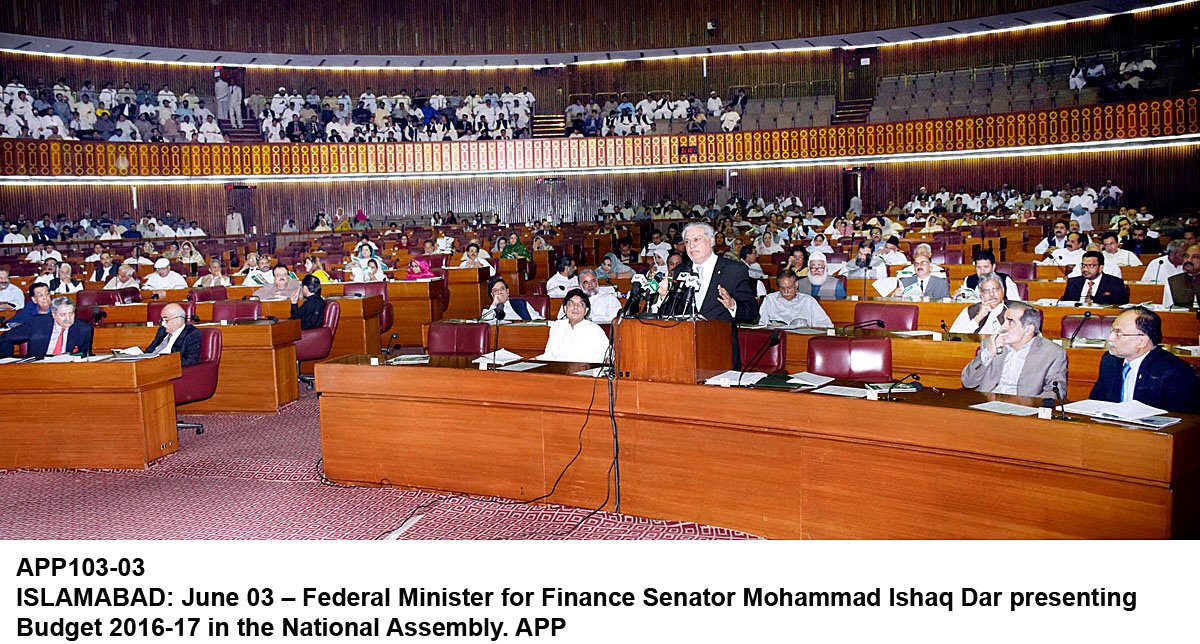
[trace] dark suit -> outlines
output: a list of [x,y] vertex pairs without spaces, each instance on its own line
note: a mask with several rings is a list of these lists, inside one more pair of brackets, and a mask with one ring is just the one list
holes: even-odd
[[[201,331],[190,324],[185,324],[184,328],[172,347],[171,353],[179,353],[182,367],[194,365],[200,363],[201,343]],[[165,328],[160,325],[153,341],[146,347],[145,352],[149,353],[157,347],[168,336]]]
[[119,265],[114,263],[106,270],[102,265],[96,265],[91,276],[91,281],[100,282],[106,282],[117,276]]
[[[1092,300],[1094,304],[1112,304],[1119,305],[1128,303],[1129,291],[1121,279],[1104,273],[1103,272],[1093,287]],[[1085,277],[1081,275],[1068,279],[1064,293],[1060,299],[1062,301],[1082,301],[1086,282]]]
[[[711,277],[709,287],[698,313],[708,320],[732,321],[729,312],[718,299],[718,286],[723,286],[736,302],[736,321],[741,322],[752,322],[758,318],[759,307],[754,282],[750,279],[747,266],[742,262],[718,256],[714,268],[714,273]],[[690,258],[686,258],[672,273],[677,278],[681,272],[695,272]]]
[[[1155,347],[1144,358],[1138,370],[1133,398],[1148,405],[1172,412],[1195,413],[1200,410],[1200,388],[1195,371],[1187,362],[1159,347]],[[1090,394],[1091,399],[1113,402],[1121,402],[1123,384],[1122,375],[1124,360],[1106,352],[1101,361],[1098,378]]]
[[291,318],[301,320],[301,330],[320,328],[323,323],[323,317],[326,304],[323,298],[319,295],[314,295],[304,299],[303,304],[299,305],[293,303],[291,306]]
[[1139,255],[1144,254],[1158,254],[1162,253],[1163,249],[1161,242],[1156,238],[1148,237],[1140,241],[1132,239],[1126,240],[1122,245],[1123,248]]
[[[0,357],[12,357],[13,345],[25,342],[27,356],[44,356],[51,350],[50,343],[55,323],[53,316],[46,314],[32,317],[19,327],[0,336]],[[62,353],[80,353],[84,355],[91,355],[93,332],[92,325],[77,319],[67,330]]]

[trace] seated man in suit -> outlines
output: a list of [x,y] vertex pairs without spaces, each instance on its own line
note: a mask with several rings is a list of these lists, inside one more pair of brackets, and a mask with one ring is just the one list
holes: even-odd
[[1016,301],[1021,299],[1015,280],[1008,274],[996,271],[996,258],[992,251],[984,249],[975,254],[973,261],[976,270],[975,274],[969,275],[964,282],[964,287],[973,290],[978,294],[980,282],[990,276],[997,276],[1004,286],[1004,299]]
[[189,324],[183,308],[179,304],[173,303],[163,307],[161,315],[161,324],[154,339],[144,351],[148,354],[180,353],[181,366],[191,366],[199,363],[201,350],[201,331]]
[[1200,388],[1195,371],[1187,362],[1161,348],[1162,334],[1161,317],[1140,305],[1123,312],[1114,320],[1107,342],[1107,352],[1101,360],[1098,378],[1090,394],[1090,399],[1114,402],[1134,400],[1171,412],[1195,413],[1200,411]]
[[[694,296],[695,311],[708,320],[751,322],[759,317],[759,308],[755,286],[749,275],[748,267],[742,262],[714,254],[716,232],[709,224],[694,222],[685,226],[683,234],[687,257],[671,274],[676,281],[684,273],[691,273],[699,278],[700,285]],[[666,279],[659,286],[660,303],[667,293],[668,285]]]
[[1022,302],[1013,302],[1005,310],[1000,332],[982,341],[977,356],[962,370],[961,379],[964,388],[985,392],[1059,399],[1065,394],[1067,381],[1067,354],[1063,348],[1041,336],[1042,311]]
[[509,288],[505,280],[501,277],[493,277],[488,282],[489,291],[493,299],[492,304],[482,310],[481,319],[494,323],[503,320],[517,321],[540,320],[545,318],[523,299],[509,297]]
[[12,357],[13,345],[26,342],[26,353],[30,356],[50,356],[68,354],[90,355],[92,346],[93,330],[90,324],[75,319],[75,303],[67,297],[56,297],[50,303],[48,315],[36,315],[18,327],[0,336],[0,357]]
[[22,309],[8,321],[9,326],[14,326],[30,322],[36,317],[50,314],[51,297],[49,285],[43,282],[35,282],[30,285],[28,290],[29,296]]
[[932,274],[933,263],[928,257],[921,255],[914,256],[913,264],[916,274],[900,279],[896,291],[893,295],[909,299],[919,300],[925,296],[934,301],[950,297],[949,283],[947,278],[938,276]]
[[1197,296],[1200,292],[1200,248],[1200,244],[1193,244],[1185,249],[1183,256],[1182,272],[1171,276],[1166,281],[1163,300],[1164,306],[1174,306],[1190,308],[1196,306]]
[[[301,330],[320,328],[323,324],[326,303],[321,295],[322,283],[317,276],[309,274],[304,277],[301,282],[301,291],[291,298],[291,310],[290,315],[291,319],[301,319]],[[303,305],[297,303],[302,295],[304,299]]]
[[1085,305],[1100,304],[1121,305],[1128,302],[1129,292],[1122,279],[1103,273],[1104,255],[1097,251],[1088,251],[1084,253],[1080,266],[1082,275],[1068,279],[1061,301],[1077,301]]

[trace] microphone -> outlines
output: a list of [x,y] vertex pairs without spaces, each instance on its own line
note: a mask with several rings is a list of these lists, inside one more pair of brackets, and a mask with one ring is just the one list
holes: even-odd
[[1073,349],[1073,344],[1078,334],[1079,334],[1087,320],[1092,317],[1092,311],[1086,311],[1083,316],[1083,318],[1072,333],[1068,342],[1068,347]]
[[398,337],[398,333],[393,333],[390,338],[388,346],[383,348],[381,351],[387,355],[392,355],[394,351],[395,347],[395,342]]
[[[648,285],[644,276],[639,275],[635,275],[632,281],[633,287],[630,291],[627,301],[620,314],[623,317],[634,316],[638,314],[645,295],[645,290]],[[638,287],[639,283],[641,287]]]
[[845,325],[840,328],[841,332],[852,329],[859,329],[872,327],[883,328],[885,327],[885,323],[879,319],[874,319]]
[[746,371],[753,371],[765,356],[766,352],[771,348],[779,345],[782,340],[781,330],[775,330],[771,332],[766,344],[765,342],[752,357],[749,366],[739,371],[737,386],[741,387],[741,380]]
[[919,392],[923,387],[920,382],[920,376],[914,372],[905,376],[899,380],[891,384],[887,390],[885,399],[889,401],[893,400],[893,389],[907,380],[911,378],[914,382],[916,388]]
[[153,293],[151,296],[152,301],[153,300],[157,300],[161,298],[160,297],[158,293]]
[[1057,382],[1053,382],[1051,386],[1055,396],[1055,398],[1059,403],[1061,411],[1060,420],[1074,420],[1066,415],[1065,408],[1065,396],[1061,391]]

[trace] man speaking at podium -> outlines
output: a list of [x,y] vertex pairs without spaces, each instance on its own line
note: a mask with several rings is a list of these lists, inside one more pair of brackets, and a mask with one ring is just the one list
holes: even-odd
[[[714,254],[715,230],[706,223],[694,222],[685,226],[683,234],[687,257],[672,273],[672,279],[678,279],[683,273],[691,273],[699,278],[699,287],[695,293],[696,311],[707,320],[752,322],[758,317],[759,309],[756,297],[756,291],[745,264]],[[667,294],[667,281],[663,280],[659,289],[660,298]]]

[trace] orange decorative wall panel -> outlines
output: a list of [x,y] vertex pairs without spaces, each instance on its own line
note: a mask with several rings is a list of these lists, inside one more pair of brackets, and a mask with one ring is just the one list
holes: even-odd
[[[887,156],[1037,146],[1200,134],[1198,98],[1192,97],[1014,113],[889,123],[696,135],[668,135],[599,140],[585,138],[431,143],[302,144],[155,144],[78,142],[0,139],[0,173],[11,176],[129,178],[167,178],[295,176],[421,176],[513,172],[579,172],[594,169],[634,169]],[[682,155],[680,146],[698,145],[699,155]]]

